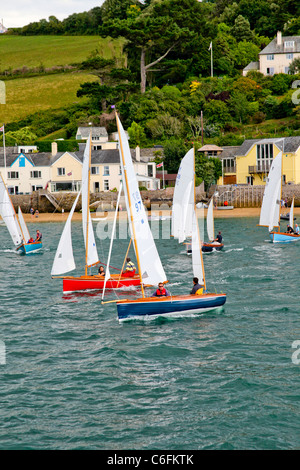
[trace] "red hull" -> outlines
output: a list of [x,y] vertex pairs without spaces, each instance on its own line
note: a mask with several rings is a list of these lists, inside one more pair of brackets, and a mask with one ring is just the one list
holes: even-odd
[[[100,277],[96,275],[94,276],[68,277],[63,278],[63,292],[67,292],[87,290],[102,290],[104,286],[104,277]],[[110,279],[106,283],[106,288],[120,288],[128,286],[140,286],[140,279],[138,275],[131,277],[123,277],[119,278],[119,275],[112,275]]]

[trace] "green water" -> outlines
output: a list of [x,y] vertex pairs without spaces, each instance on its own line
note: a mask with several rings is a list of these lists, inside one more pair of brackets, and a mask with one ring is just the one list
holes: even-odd
[[[223,230],[225,251],[203,255],[208,289],[227,292],[227,301],[223,310],[187,318],[126,322],[119,325],[115,304],[101,305],[101,294],[63,295],[61,280],[51,280],[50,272],[62,225],[54,223],[31,225],[30,229],[40,228],[43,234],[44,249],[41,254],[22,256],[14,254],[6,227],[0,227],[0,301],[1,325],[0,340],[5,349],[0,366],[1,398],[0,449],[136,449],[140,450],[167,449],[299,449],[299,393],[300,385],[297,349],[292,347],[294,341],[300,340],[299,303],[299,245],[274,245],[269,243],[265,230],[256,226],[256,218],[215,220],[216,230]],[[170,283],[171,294],[188,293],[192,286],[191,259],[174,239],[161,239],[156,243]],[[80,223],[75,223],[73,231],[75,257],[81,274],[83,253]],[[128,240],[117,240],[111,264],[118,267],[122,264]],[[106,259],[110,239],[97,240],[100,258]],[[124,297],[136,295],[134,290],[117,294]],[[117,298],[113,292],[108,292],[108,299]]]

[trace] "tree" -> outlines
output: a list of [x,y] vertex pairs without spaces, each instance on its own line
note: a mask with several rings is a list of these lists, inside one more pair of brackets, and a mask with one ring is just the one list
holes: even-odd
[[[129,16],[125,19],[118,19],[106,21],[100,29],[100,34],[114,37],[123,36],[128,40],[127,48],[134,57],[139,53],[140,85],[141,93],[145,93],[147,80],[147,74],[170,54],[170,52],[176,48],[177,54],[180,49],[184,47],[183,41],[190,39],[193,35],[192,31],[200,28],[204,23],[201,4],[196,0],[152,0],[152,2],[135,17]],[[191,22],[187,21],[187,15],[191,15]]]
[[131,146],[137,146],[137,145],[141,146],[146,143],[146,136],[143,129],[140,125],[135,122],[133,122],[131,126],[127,130],[130,138],[130,142]]
[[253,38],[253,33],[251,32],[250,25],[249,21],[241,15],[239,15],[235,20],[234,25],[232,29],[232,34],[237,41],[251,41]]
[[295,58],[291,63],[289,67],[289,73],[293,75],[299,73],[300,73],[300,58]]

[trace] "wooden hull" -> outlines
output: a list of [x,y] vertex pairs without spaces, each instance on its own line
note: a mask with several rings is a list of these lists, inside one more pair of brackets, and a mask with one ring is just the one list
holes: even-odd
[[202,295],[193,295],[179,296],[181,295],[160,298],[156,297],[151,297],[134,300],[122,300],[117,302],[118,317],[120,321],[128,319],[162,316],[167,316],[171,317],[191,315],[204,312],[215,309],[224,305],[226,301],[226,294],[219,294],[207,293]]
[[223,249],[224,245],[222,244],[214,244],[204,243],[202,246],[202,252],[206,252],[219,251]]
[[[102,290],[104,287],[104,277],[95,275],[93,276],[63,277],[63,292],[70,292],[86,290]],[[113,275],[107,280],[106,285],[106,289],[115,288],[121,288],[129,286],[140,286],[140,278],[137,274],[132,277],[120,277],[118,273],[117,275]]]
[[42,248],[42,242],[34,242],[36,243],[22,244],[19,248],[18,246],[17,251],[19,251],[23,254],[32,254],[38,251]]
[[[225,244],[216,244],[210,243],[212,244],[206,243],[205,242],[202,246],[202,252],[208,252],[219,251],[223,249],[224,245]],[[192,252],[191,244],[187,244],[187,254],[191,254]]]
[[271,241],[274,243],[282,243],[295,242],[300,240],[300,235],[292,234],[277,232],[271,232],[269,233]]

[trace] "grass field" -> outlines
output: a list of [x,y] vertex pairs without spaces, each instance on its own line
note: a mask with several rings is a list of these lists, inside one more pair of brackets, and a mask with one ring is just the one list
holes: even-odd
[[[124,40],[113,40],[109,38],[104,39],[97,36],[12,36],[0,35],[0,70],[17,69],[24,67],[32,68],[42,65],[47,68],[62,65],[68,65],[86,60],[91,53],[97,49],[105,59],[116,58],[118,67],[122,67],[126,62],[126,57],[123,53]],[[71,72],[52,75],[41,75],[34,77],[22,77],[11,80],[5,80],[6,92],[6,104],[0,104],[0,124],[17,121],[35,112],[50,109],[57,109],[83,100],[76,97],[76,93],[81,83],[98,80],[95,76],[84,72]]]
[[74,102],[81,102],[82,98],[77,98],[76,93],[81,83],[97,80],[95,76],[85,73],[74,73],[66,73],[11,80],[6,82],[6,104],[0,104],[0,124],[7,123],[20,120],[30,114],[49,109],[57,109],[71,104]]
[[42,64],[46,67],[58,65],[65,65],[80,62],[86,59],[96,48],[102,56],[107,59],[114,57],[124,64],[125,58],[122,51],[124,40],[113,40],[110,38],[101,38],[97,36],[11,36],[0,35],[0,70],[2,71],[11,67],[12,69],[21,68],[25,66],[30,68],[39,66]]

